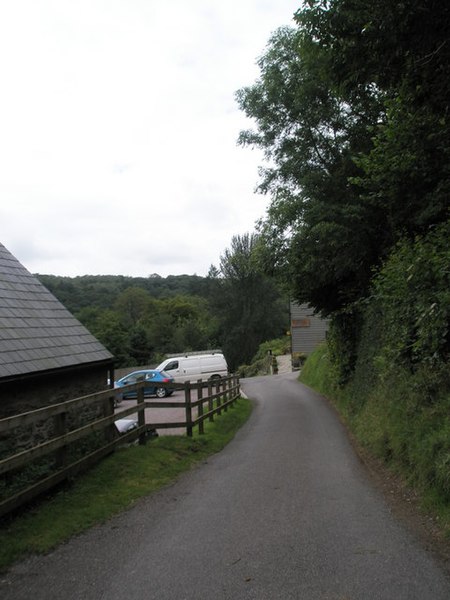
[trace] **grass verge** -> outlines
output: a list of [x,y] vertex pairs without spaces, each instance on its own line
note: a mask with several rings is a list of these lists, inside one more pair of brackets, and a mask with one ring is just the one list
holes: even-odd
[[423,513],[423,520],[433,526],[444,539],[446,545],[450,547],[450,444],[450,397],[441,396],[438,403],[427,400],[427,391],[430,386],[417,375],[405,373],[399,369],[395,376],[386,376],[374,381],[368,392],[361,391],[352,382],[345,387],[338,387],[336,374],[329,358],[326,343],[309,356],[300,376],[301,381],[329,398],[338,411],[352,435],[361,456],[365,456],[365,462],[374,458],[387,469],[389,478],[396,477],[404,489],[404,496],[416,497],[418,507]]
[[177,476],[208,456],[218,452],[231,440],[250,415],[252,408],[250,400],[240,398],[236,404],[212,423],[205,421],[205,434],[201,436],[195,433],[193,439],[182,436],[162,436],[151,441],[144,446],[133,446],[120,449],[69,485],[18,516],[3,519],[0,529],[0,569],[4,570],[13,563],[28,554],[44,553],[94,525],[104,522],[115,514],[132,506],[138,499],[151,493],[172,482]]

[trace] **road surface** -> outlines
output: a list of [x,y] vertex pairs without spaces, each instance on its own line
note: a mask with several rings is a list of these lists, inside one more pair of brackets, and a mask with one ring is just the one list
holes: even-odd
[[1,579],[0,594],[1,600],[124,600],[251,600],[450,600],[450,582],[443,568],[394,518],[356,456],[337,417],[325,400],[296,381],[296,372],[244,380],[243,389],[256,404],[251,418],[227,448],[181,478],[176,483],[140,502],[132,509],[76,538],[45,557],[33,557],[17,565]]

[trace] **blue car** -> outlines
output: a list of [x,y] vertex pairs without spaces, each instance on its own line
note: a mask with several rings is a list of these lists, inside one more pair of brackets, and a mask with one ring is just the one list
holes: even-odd
[[[159,398],[163,398],[172,394],[175,389],[168,386],[160,386],[161,383],[169,384],[174,382],[174,378],[163,371],[155,370],[143,370],[141,371],[136,371],[128,374],[114,383],[114,388],[119,388],[128,385],[137,383],[142,381],[146,381],[144,388],[144,395],[155,395]],[[121,395],[123,399],[137,398],[137,391],[132,391],[125,392]]]

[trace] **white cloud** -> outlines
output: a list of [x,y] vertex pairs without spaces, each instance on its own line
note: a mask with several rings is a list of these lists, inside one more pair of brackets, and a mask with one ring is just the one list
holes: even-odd
[[206,274],[211,263],[216,263],[234,234],[252,230],[256,220],[264,214],[267,199],[254,194],[261,154],[235,145],[239,130],[249,126],[233,101],[236,89],[252,83],[258,74],[255,64],[273,30],[290,22],[299,3],[292,0],[241,0],[238,6],[217,0],[77,0],[17,0],[0,4],[0,77],[3,92],[0,98],[0,179],[2,242],[32,272],[63,274],[111,273],[133,275],[193,273]]

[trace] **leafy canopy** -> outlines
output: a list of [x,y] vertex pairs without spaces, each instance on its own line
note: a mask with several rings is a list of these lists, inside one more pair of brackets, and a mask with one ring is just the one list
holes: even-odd
[[257,259],[260,240],[257,234],[233,235],[230,247],[226,249],[220,258],[220,269],[211,270],[211,274],[219,274],[215,281],[216,287],[212,302],[213,309],[219,321],[219,337],[230,368],[233,371],[240,365],[249,363],[255,354],[261,342],[277,337],[285,331],[287,316],[287,303],[272,279],[262,272]]
[[399,3],[388,0],[309,0],[296,14],[297,28],[281,28],[272,36],[259,62],[260,77],[253,85],[240,89],[236,95],[239,106],[255,123],[256,129],[241,132],[239,143],[263,148],[268,164],[261,172],[260,190],[271,195],[270,208],[258,227],[267,246],[264,263],[281,273],[297,300],[310,303],[325,314],[338,314],[348,310],[368,294],[374,269],[380,266],[397,242],[405,235],[411,238],[448,218],[449,160],[448,102],[450,79],[449,8],[445,1]]

